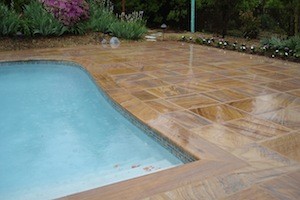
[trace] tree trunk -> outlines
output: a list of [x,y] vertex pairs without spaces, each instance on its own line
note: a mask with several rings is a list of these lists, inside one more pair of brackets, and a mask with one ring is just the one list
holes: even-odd
[[297,35],[299,32],[299,6],[300,8],[299,2],[300,1],[296,0],[296,3],[294,13],[294,35]]
[[122,11],[124,14],[126,10],[125,9],[126,0],[122,0]]
[[223,20],[222,27],[222,38],[226,38],[225,37],[227,34],[227,29],[229,18],[229,11],[230,13],[229,8],[229,6],[225,5],[222,10],[222,16]]

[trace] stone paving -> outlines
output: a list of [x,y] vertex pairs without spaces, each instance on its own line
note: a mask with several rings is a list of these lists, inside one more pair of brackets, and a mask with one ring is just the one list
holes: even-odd
[[195,162],[135,179],[65,197],[67,199],[218,199],[300,199],[300,64],[285,62],[267,58],[184,43],[174,42],[137,42],[123,45],[116,49],[100,46],[81,46],[70,48],[37,49],[13,52],[0,52],[0,61],[45,59],[50,60],[66,60],[76,62],[85,67],[104,91],[115,101],[141,121],[157,131],[185,150],[199,159]]

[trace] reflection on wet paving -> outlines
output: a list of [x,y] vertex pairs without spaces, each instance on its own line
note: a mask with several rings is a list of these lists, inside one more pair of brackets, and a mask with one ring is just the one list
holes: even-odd
[[96,199],[100,196],[106,199],[118,199],[125,197],[129,199],[200,199],[265,199],[300,199],[299,188],[300,152],[300,64],[292,63],[201,46],[174,42],[163,42],[151,43],[140,42],[131,44],[124,44],[118,49],[103,48],[99,46],[85,46],[74,48],[31,50],[12,52],[0,52],[0,60],[19,60],[42,59],[67,60],[79,63],[89,71],[97,84],[115,101],[141,121],[159,132],[166,138],[201,160],[200,161],[138,179],[123,183],[121,188],[118,184],[101,189],[76,195],[73,198],[81,199],[88,196],[92,199]]

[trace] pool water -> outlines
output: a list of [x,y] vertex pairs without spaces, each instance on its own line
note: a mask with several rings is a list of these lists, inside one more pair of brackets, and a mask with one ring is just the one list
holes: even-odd
[[183,164],[184,163],[134,125],[126,118],[113,108],[103,95],[89,76],[82,68],[70,65],[55,63],[29,63],[0,64],[0,177],[0,199],[51,199],[90,189],[154,172],[160,170]]

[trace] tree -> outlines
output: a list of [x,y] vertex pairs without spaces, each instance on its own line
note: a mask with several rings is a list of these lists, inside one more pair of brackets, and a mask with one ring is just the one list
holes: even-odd
[[228,23],[234,12],[241,1],[244,1],[242,0],[198,0],[198,3],[200,3],[200,8],[203,8],[212,7],[215,11],[219,18],[223,23],[220,23],[220,26],[222,37],[224,37],[227,35]]
[[282,22],[288,25],[288,27],[284,27],[285,30],[291,34],[289,35],[297,35],[299,32],[299,17],[300,4],[299,0],[265,0],[265,6],[264,4],[265,9],[270,10],[276,10],[280,13],[280,17],[282,18],[286,17],[287,19]]

